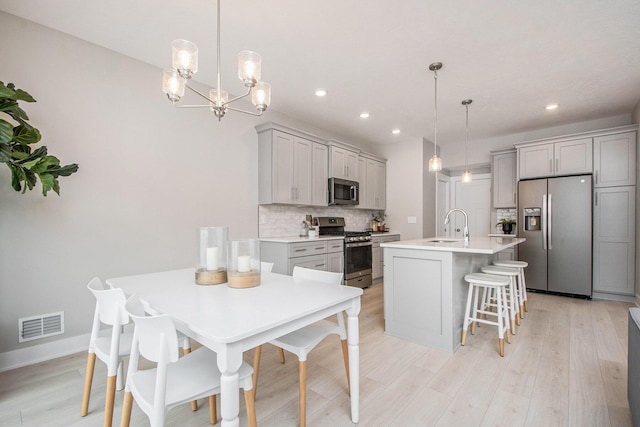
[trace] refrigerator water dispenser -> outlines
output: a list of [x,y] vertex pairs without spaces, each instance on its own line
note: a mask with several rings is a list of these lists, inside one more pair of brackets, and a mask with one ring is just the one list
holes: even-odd
[[541,230],[541,208],[524,208],[524,227],[525,231],[537,231]]

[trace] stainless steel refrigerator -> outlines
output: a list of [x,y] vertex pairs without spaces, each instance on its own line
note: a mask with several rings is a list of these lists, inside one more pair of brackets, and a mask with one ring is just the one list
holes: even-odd
[[519,259],[530,263],[525,273],[527,288],[569,294],[591,297],[592,293],[592,179],[591,175],[574,176],[518,181],[518,237],[523,237],[527,240],[518,247]]

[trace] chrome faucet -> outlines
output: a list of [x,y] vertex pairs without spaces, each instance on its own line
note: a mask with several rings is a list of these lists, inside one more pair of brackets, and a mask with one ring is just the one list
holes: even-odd
[[466,212],[461,209],[455,208],[448,211],[445,217],[444,225],[448,225],[450,221],[450,214],[457,211],[462,213],[464,216],[465,223],[463,231],[464,242],[466,243],[470,242],[469,241],[468,216]]

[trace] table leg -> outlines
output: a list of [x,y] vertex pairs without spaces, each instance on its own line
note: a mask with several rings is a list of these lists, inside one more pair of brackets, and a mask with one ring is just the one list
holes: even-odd
[[217,361],[218,367],[221,373],[221,415],[222,419],[221,424],[222,427],[239,427],[239,376],[238,372],[242,362],[242,352],[234,349],[227,346],[224,350],[218,353]]
[[360,296],[353,301],[352,307],[347,310],[347,326],[348,344],[349,364],[350,386],[351,414],[352,423],[358,423],[359,419],[359,322],[358,315],[360,311]]

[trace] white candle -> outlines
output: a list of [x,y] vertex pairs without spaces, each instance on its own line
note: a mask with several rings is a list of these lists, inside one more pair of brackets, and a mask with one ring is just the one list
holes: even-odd
[[251,260],[250,256],[244,255],[246,256],[238,256],[237,263],[237,271],[241,273],[245,273],[251,271]]
[[208,247],[206,250],[206,269],[211,271],[219,269],[218,268],[218,248],[216,247]]

